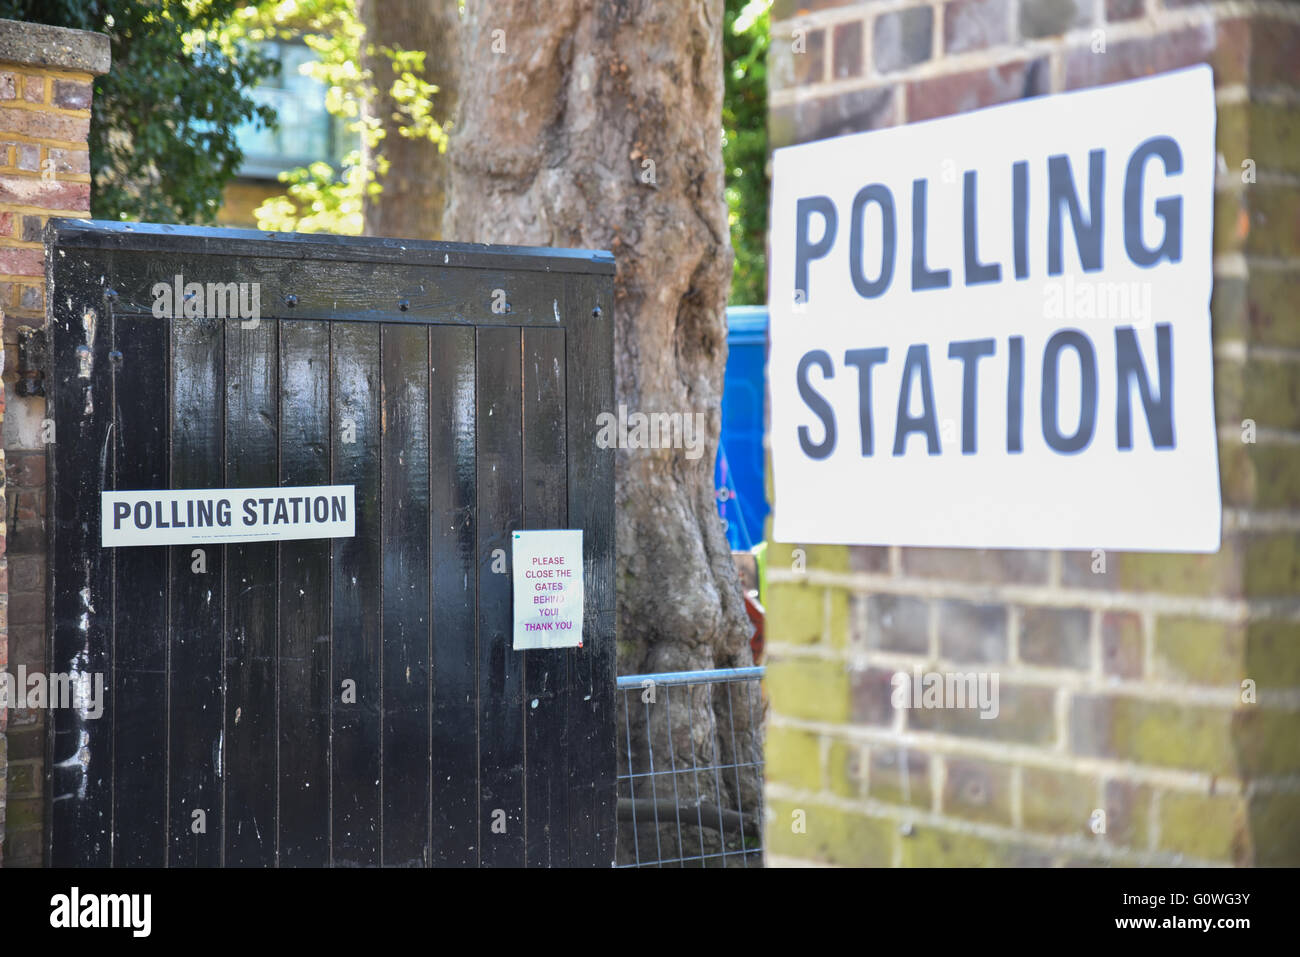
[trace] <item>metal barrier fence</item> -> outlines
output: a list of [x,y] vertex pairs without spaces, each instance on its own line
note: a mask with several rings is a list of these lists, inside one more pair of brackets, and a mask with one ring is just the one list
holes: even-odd
[[764,667],[743,668],[619,676],[618,862],[618,867],[695,867],[762,866],[763,724],[766,705],[761,686]]

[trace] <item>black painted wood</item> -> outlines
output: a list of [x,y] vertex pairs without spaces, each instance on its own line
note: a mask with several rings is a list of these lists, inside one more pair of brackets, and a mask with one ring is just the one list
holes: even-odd
[[[169,582],[171,601],[168,719],[169,850],[167,862],[170,866],[219,866],[222,856],[222,787],[218,773],[223,737],[223,699],[224,567],[225,545],[172,546]],[[172,348],[171,393],[171,477],[173,488],[220,488],[224,486],[225,327],[219,320],[170,322]]]
[[[568,674],[571,652],[559,649],[536,649],[522,652],[525,670],[526,828],[526,865],[533,868],[569,865],[568,795]],[[563,329],[530,329],[523,330],[523,441],[524,527],[530,529],[558,529],[567,527],[567,424],[565,416],[565,338]]]
[[565,296],[571,320],[566,327],[569,527],[583,529],[585,598],[583,647],[572,653],[568,719],[571,745],[569,816],[573,866],[611,866],[615,859],[615,634],[613,472],[615,450],[598,448],[595,439],[599,412],[615,410],[612,376],[601,371],[613,364],[613,304],[610,283],[569,276]]
[[[50,448],[51,669],[105,674],[105,713],[97,722],[72,708],[54,711],[49,723],[47,860],[60,864],[211,866],[609,865],[614,832],[613,460],[594,444],[596,414],[612,407],[611,263],[607,254],[326,237],[281,239],[243,232],[54,221],[47,235],[52,251],[50,406],[60,440]],[[99,547],[99,492],[104,489],[249,487],[354,484],[357,534],[349,539],[110,549]],[[514,528],[584,528],[584,648],[514,652],[509,557]],[[259,320],[152,316],[154,283],[185,281],[261,283]]]
[[[348,263],[333,261],[288,260],[274,255],[245,255],[238,260],[239,280],[259,283],[259,304],[263,314],[283,314],[293,296],[292,317],[305,319],[361,321],[426,325],[432,322],[473,325],[530,326],[556,327],[566,276],[556,273],[513,273],[494,267],[465,268],[437,265],[417,267],[411,261]],[[177,271],[176,259],[169,257],[162,262],[137,259],[122,262],[115,280],[121,287],[115,313],[150,315],[154,300],[152,290],[156,282],[172,282]],[[229,266],[216,259],[207,274],[188,272],[185,278],[230,280]]]
[[116,249],[195,256],[246,256],[252,254],[321,262],[359,263],[393,261],[464,268],[493,268],[524,272],[587,273],[613,277],[615,270],[613,257],[608,251],[447,242],[418,241],[378,237],[359,237],[318,234],[272,233],[252,230],[69,219],[54,219],[60,245],[66,249]]
[[[522,654],[512,650],[511,533],[522,524],[522,431],[521,329],[484,327],[477,330],[477,386],[478,630],[480,863],[485,866],[519,866],[524,858],[524,715]],[[510,575],[494,569],[508,568]]]
[[333,539],[332,596],[333,605],[332,718],[332,864],[347,866],[374,866],[380,863],[382,744],[382,650],[381,435],[380,354],[379,327],[359,323],[335,323],[331,329],[333,430],[333,483],[355,485],[356,522],[354,539]]
[[[272,542],[227,544],[226,593],[224,745],[221,763],[224,792],[224,863],[228,866],[262,866],[275,864],[278,822],[276,801],[277,761],[277,633],[278,577],[277,544]],[[227,321],[225,340],[226,432],[225,484],[228,488],[277,486],[278,482],[279,358],[277,323],[264,318],[256,324]]]
[[100,547],[100,491],[114,488],[115,477],[111,441],[113,423],[112,322],[95,257],[46,255],[56,268],[47,294],[49,330],[53,345],[48,399],[56,430],[48,450],[49,550],[49,589],[52,601],[48,656],[51,672],[84,675],[86,681],[102,681],[102,713],[97,720],[81,709],[56,709],[48,715],[46,818],[48,823],[47,860],[53,866],[110,866],[113,794],[112,731],[113,553]]
[[[113,864],[123,866],[162,866],[166,851],[165,828],[167,779],[168,549],[165,545],[116,550],[114,554],[114,629],[113,694],[116,704],[113,720]],[[109,358],[114,380],[115,426],[112,437],[117,489],[168,488],[168,377],[156,373],[169,367],[168,323],[151,318],[123,317],[113,323],[114,352]]]
[[413,325],[381,326],[383,395],[382,488],[383,590],[383,863],[387,866],[419,866],[429,859],[430,743],[431,574],[429,484],[429,329]]
[[476,386],[475,331],[469,327],[438,325],[430,327],[430,496],[433,556],[433,629],[431,745],[433,799],[429,810],[434,866],[477,866],[479,858],[478,753],[477,615],[476,452]]
[[[330,544],[328,540],[298,540],[279,544],[279,763],[278,788],[279,816],[279,862],[281,866],[323,866],[329,864],[330,784]],[[325,323],[286,319],[280,321],[280,485],[305,486],[330,484],[330,329]]]

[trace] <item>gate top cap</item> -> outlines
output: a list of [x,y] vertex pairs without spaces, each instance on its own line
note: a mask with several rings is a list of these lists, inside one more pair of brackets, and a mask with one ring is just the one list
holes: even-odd
[[54,218],[47,223],[44,239],[47,246],[181,254],[248,256],[308,260],[390,263],[465,268],[605,275],[615,274],[614,256],[609,251],[321,234],[267,232],[247,229]]

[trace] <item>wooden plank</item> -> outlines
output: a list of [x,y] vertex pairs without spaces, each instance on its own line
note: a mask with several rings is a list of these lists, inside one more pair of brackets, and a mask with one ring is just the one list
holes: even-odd
[[479,697],[480,837],[482,866],[522,866],[524,859],[524,763],[523,674],[521,653],[512,650],[512,613],[511,576],[493,570],[494,559],[509,558],[512,533],[523,519],[521,417],[521,331],[516,328],[478,328],[477,334],[478,409],[477,413],[478,591],[478,675]]
[[[227,616],[225,673],[226,695],[222,774],[225,786],[224,837],[225,866],[267,866],[275,863],[278,827],[276,801],[277,754],[276,669],[277,544],[271,541],[227,545],[226,592]],[[231,488],[275,486],[278,478],[278,331],[275,321],[264,318],[251,328],[238,320],[226,321],[226,486]]]
[[597,415],[615,410],[613,386],[613,316],[612,283],[607,279],[566,277],[566,377],[568,433],[568,490],[569,526],[584,530],[584,647],[575,651],[571,662],[568,725],[570,729],[570,833],[572,866],[606,866],[613,864],[615,835],[615,642],[613,450],[596,447]]
[[394,238],[292,233],[272,234],[254,230],[140,223],[91,222],[84,220],[65,220],[57,224],[59,243],[69,248],[99,248],[185,255],[246,256],[252,248],[261,254],[299,261],[312,260],[350,265],[386,262],[447,266],[464,272],[487,268],[532,273],[586,273],[614,275],[613,255],[606,251],[580,249],[474,244]]
[[[168,547],[162,545],[115,549],[114,598],[115,619],[113,693],[116,706],[112,724],[114,736],[113,865],[118,866],[163,866],[166,850],[168,667],[167,616]],[[117,317],[112,331],[117,354],[112,362],[116,413],[113,437],[116,483],[118,489],[168,489],[168,418],[169,319]]]
[[[525,676],[525,717],[526,865],[530,867],[563,867],[569,864],[567,711],[569,651],[564,649],[539,649],[523,652]],[[562,328],[523,330],[523,424],[524,528],[556,529],[567,527],[567,424],[565,414],[565,336]]]
[[433,565],[432,753],[430,825],[434,866],[476,866],[479,858],[477,626],[476,595],[478,576],[476,521],[476,389],[475,330],[468,327],[437,325],[430,327],[430,499]]
[[[565,280],[559,273],[524,273],[484,268],[469,269],[435,265],[416,267],[408,262],[367,264],[292,260],[254,254],[239,257],[240,280],[259,284],[259,302],[263,313],[282,312],[288,295],[294,296],[293,318],[426,326],[429,322],[484,325],[556,327]],[[117,307],[119,315],[131,312],[149,316],[152,305],[151,281],[126,283]]]
[[[223,695],[222,691],[224,544],[199,547],[177,546],[170,547],[170,586],[171,622],[169,688],[169,865],[215,867],[221,863],[223,841],[221,824],[222,788],[218,773],[222,742]],[[171,485],[179,489],[220,488],[224,485],[223,449],[224,323],[216,319],[171,322],[172,357],[171,392]]]
[[100,491],[115,487],[110,441],[113,412],[112,325],[98,279],[102,274],[92,257],[57,257],[52,257],[52,282],[47,297],[51,309],[52,369],[49,400],[56,430],[49,469],[50,536],[50,587],[53,605],[49,626],[51,671],[83,675],[92,682],[103,681],[102,714],[96,719],[83,709],[56,709],[47,716],[49,745],[47,824],[48,862],[54,866],[107,866],[111,863],[112,775],[112,624],[113,618],[112,551],[100,548]]
[[[321,539],[282,542],[279,547],[279,770],[278,781],[280,865],[325,867],[329,861],[329,789],[330,541]],[[310,321],[280,320],[280,482],[281,486],[330,485],[330,345],[328,324]]]
[[428,328],[411,325],[381,326],[383,399],[382,472],[383,476],[382,521],[384,578],[383,605],[383,865],[388,866],[418,866],[429,862],[430,739],[431,576],[429,468],[430,464]]
[[380,863],[382,708],[381,662],[382,654],[380,349],[375,327],[342,321],[331,325],[332,483],[355,485],[356,518],[354,538],[333,540],[332,582],[331,753],[332,864],[346,866],[376,866]]

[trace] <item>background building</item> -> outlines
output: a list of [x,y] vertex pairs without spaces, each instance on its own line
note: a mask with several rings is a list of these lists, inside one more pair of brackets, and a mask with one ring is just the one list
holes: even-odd
[[328,112],[325,105],[326,89],[320,81],[301,73],[300,66],[315,59],[315,55],[304,43],[270,42],[263,46],[280,61],[280,75],[258,86],[251,94],[258,103],[272,106],[280,120],[277,129],[267,129],[251,122],[242,124],[235,134],[246,157],[236,178],[227,185],[216,223],[224,226],[257,228],[255,211],[265,200],[285,194],[287,186],[278,180],[279,173],[323,161],[339,170],[347,153],[358,146],[356,135],[346,132],[345,124]]

